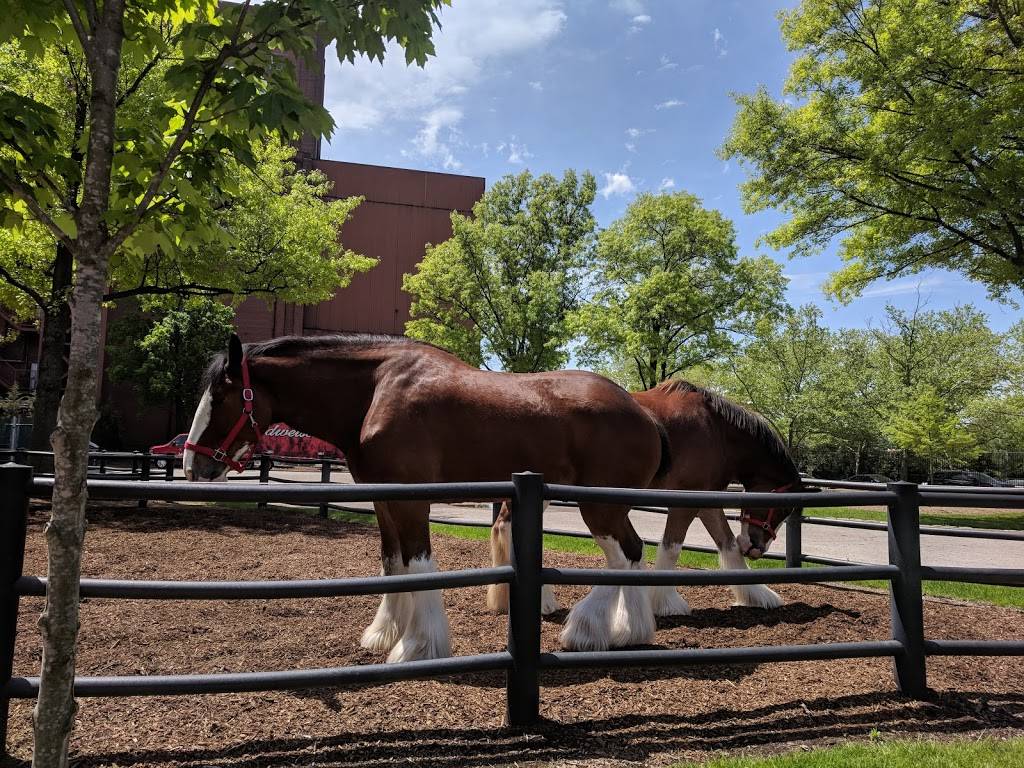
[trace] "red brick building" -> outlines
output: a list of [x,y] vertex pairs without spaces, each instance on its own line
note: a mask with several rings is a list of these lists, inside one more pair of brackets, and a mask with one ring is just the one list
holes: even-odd
[[[375,166],[321,159],[319,140],[308,137],[299,142],[299,161],[304,167],[319,169],[334,183],[332,197],[363,196],[365,201],[356,209],[341,233],[345,247],[380,260],[376,267],[352,280],[350,286],[328,301],[310,306],[252,298],[241,304],[235,320],[240,337],[247,342],[263,340],[283,335],[310,335],[344,331],[402,333],[409,315],[410,297],[401,290],[402,275],[412,271],[423,256],[426,243],[438,243],[451,236],[450,215],[452,211],[468,212],[484,191],[484,178]],[[112,383],[104,376],[100,398],[111,424],[101,431],[115,434],[104,447],[141,448],[168,439],[168,415],[164,409],[140,407],[130,387]],[[318,67],[299,66],[299,82],[305,94],[322,105],[324,96],[323,53]]]

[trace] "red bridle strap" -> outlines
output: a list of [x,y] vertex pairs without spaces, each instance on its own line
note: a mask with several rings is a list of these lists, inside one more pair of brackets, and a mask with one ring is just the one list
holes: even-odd
[[[772,507],[765,510],[765,514],[764,518],[756,517],[751,513],[754,511],[742,510],[740,517],[740,522],[758,527],[766,531],[773,540],[776,536],[776,532],[779,521],[774,520],[781,508]],[[781,493],[792,489],[796,483],[791,482],[774,489],[770,493]]]
[[[258,424],[253,415],[254,395],[251,386],[247,358],[243,357],[241,363],[242,388],[241,392],[242,402],[242,411],[235,424],[218,448],[214,449],[186,441],[184,448],[210,457],[226,465],[237,472],[242,472],[248,464],[255,449],[262,437],[262,433]],[[256,433],[256,441],[239,461],[228,455],[228,451],[238,435],[248,422]]]

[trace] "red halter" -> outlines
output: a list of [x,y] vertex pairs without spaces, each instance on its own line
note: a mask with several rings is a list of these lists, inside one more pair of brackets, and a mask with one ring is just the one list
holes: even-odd
[[[250,380],[247,359],[243,356],[241,363],[242,388],[241,392],[242,402],[242,412],[235,424],[218,448],[214,449],[189,442],[185,443],[184,448],[210,457],[226,465],[237,472],[242,472],[248,464],[262,436],[261,430],[253,415],[254,394],[250,384]],[[256,434],[256,441],[247,451],[240,462],[228,456],[227,452],[240,432],[247,422],[251,425]]]
[[[753,517],[751,511],[745,510],[741,511],[740,519],[741,523],[745,523],[761,528],[768,533],[773,540],[776,536],[777,527],[781,520],[776,521],[775,517],[779,512],[781,508],[772,507],[766,509],[766,513],[764,518]],[[795,481],[773,489],[771,493],[779,493],[787,491],[793,488],[796,483]]]

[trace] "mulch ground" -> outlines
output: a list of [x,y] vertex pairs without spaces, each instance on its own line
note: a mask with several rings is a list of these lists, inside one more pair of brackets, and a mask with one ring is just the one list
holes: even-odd
[[[933,659],[929,663],[929,681],[935,693],[927,702],[909,702],[896,693],[888,659],[662,669],[547,673],[542,691],[543,724],[526,732],[501,727],[505,698],[503,674],[484,674],[338,690],[154,698],[82,699],[72,747],[74,763],[81,766],[374,766],[400,763],[420,768],[501,765],[661,765],[728,752],[771,752],[862,737],[870,733],[933,736],[1024,733],[1024,666],[1015,658]],[[99,675],[245,671],[376,663],[383,659],[359,648],[358,638],[375,613],[377,597],[314,600],[175,602],[83,600],[78,672]],[[378,574],[378,540],[374,528],[317,519],[297,510],[254,510],[154,504],[145,511],[126,505],[91,509],[83,571],[85,576],[119,578],[218,579],[319,578]],[[674,648],[854,641],[888,637],[888,597],[882,593],[828,586],[780,585],[787,606],[775,612],[732,607],[725,587],[687,589],[693,616],[659,620],[658,647]],[[1024,612],[929,599],[926,604],[927,634],[934,638],[1019,639]],[[495,651],[505,648],[506,621],[484,609],[484,587],[445,592],[455,655]],[[43,601],[23,599],[14,674],[37,675],[40,655],[35,622]],[[435,551],[442,569],[487,565],[486,543],[436,536]],[[30,759],[30,704],[12,701],[9,741],[14,766]],[[44,573],[43,507],[32,511],[25,573]],[[598,566],[599,559],[550,552],[545,561],[558,566]],[[564,613],[544,622],[543,648],[555,651]],[[583,596],[583,588],[559,588],[565,606]]]

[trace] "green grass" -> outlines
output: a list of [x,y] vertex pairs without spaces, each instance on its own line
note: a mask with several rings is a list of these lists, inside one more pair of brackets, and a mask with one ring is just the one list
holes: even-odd
[[852,744],[804,752],[796,752],[764,758],[740,757],[723,758],[709,762],[679,764],[678,768],[809,768],[1015,768],[1024,764],[1024,740],[1014,739],[1003,741],[985,739],[977,741],[949,742],[925,741],[874,741],[864,744]]
[[[920,523],[926,525],[952,526],[985,529],[1024,530],[1024,510],[987,510],[983,512],[961,511],[931,512],[926,508],[921,508]],[[804,516],[810,516],[886,522],[886,512],[882,510],[844,507],[832,508],[808,508],[804,510]]]

